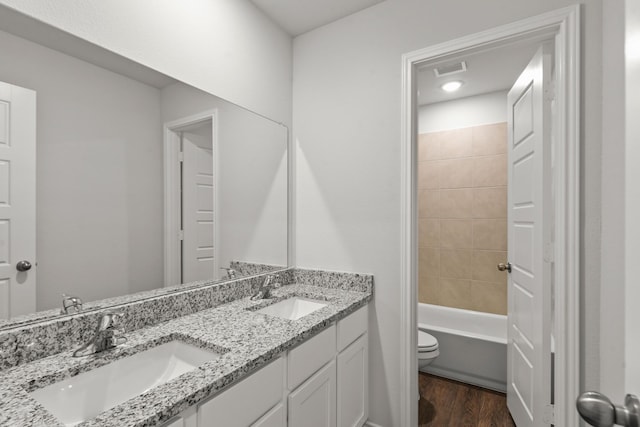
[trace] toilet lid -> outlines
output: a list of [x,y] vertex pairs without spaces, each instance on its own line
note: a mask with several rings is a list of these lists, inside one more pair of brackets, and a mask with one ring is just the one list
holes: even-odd
[[438,342],[436,338],[426,332],[419,330],[418,333],[418,347],[419,351],[432,350],[438,347]]

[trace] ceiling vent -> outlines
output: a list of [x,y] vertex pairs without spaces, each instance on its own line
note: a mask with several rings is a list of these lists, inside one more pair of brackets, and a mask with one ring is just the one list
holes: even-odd
[[452,75],[464,72],[467,70],[466,62],[464,61],[444,65],[434,68],[433,70],[436,77],[443,77]]

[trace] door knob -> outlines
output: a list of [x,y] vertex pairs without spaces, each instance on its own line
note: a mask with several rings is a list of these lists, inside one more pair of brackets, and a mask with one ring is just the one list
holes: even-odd
[[577,399],[576,404],[578,411],[583,419],[592,426],[599,427],[610,427],[615,425],[619,425],[629,427],[640,427],[640,401],[635,395],[627,394],[624,406],[616,406],[605,396],[598,392],[590,391],[582,394]]
[[499,263],[497,266],[498,270],[501,271],[508,271],[510,274],[512,270],[512,267],[510,263]]
[[32,265],[29,261],[23,260],[21,261],[19,261],[16,265],[16,269],[21,272],[23,272],[27,271],[31,269]]

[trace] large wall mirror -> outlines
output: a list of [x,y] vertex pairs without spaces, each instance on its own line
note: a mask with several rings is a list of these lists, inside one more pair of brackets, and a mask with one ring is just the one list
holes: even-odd
[[[71,312],[76,310],[74,296],[83,300],[83,310],[116,304],[129,295],[150,296],[149,291],[164,289],[169,292],[193,282],[208,283],[288,267],[288,129],[281,124],[132,61],[4,9],[0,21],[0,233],[0,328],[30,320],[62,315],[63,299]],[[35,221],[35,260],[18,259],[28,236],[21,238],[24,218]],[[12,210],[28,188],[20,184],[35,180],[35,204],[22,211]],[[20,163],[20,146],[34,143],[31,164]],[[29,261],[32,269],[16,272],[19,261]]]

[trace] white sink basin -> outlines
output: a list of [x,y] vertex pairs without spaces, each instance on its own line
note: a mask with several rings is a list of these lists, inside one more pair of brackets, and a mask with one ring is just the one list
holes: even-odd
[[172,341],[131,356],[120,359],[109,364],[80,374],[76,376],[34,391],[30,395],[67,426],[72,426],[89,419],[132,398],[198,367],[208,361],[219,358],[220,354],[178,341]]
[[320,309],[328,305],[324,302],[322,302],[300,297],[293,297],[268,306],[257,311],[256,312],[291,320],[296,320]]

